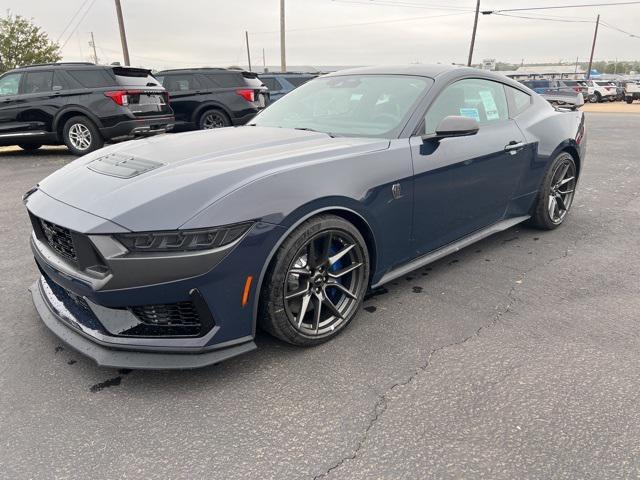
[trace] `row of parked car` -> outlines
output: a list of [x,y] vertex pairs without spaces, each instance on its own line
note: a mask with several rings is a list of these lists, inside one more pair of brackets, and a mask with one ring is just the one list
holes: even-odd
[[523,84],[540,94],[565,93],[569,94],[574,92],[581,93],[585,102],[597,103],[609,101],[627,101],[627,103],[632,103],[634,99],[639,99],[634,93],[639,82],[635,81],[626,82],[603,80],[574,80],[562,79],[558,80],[540,79],[534,79],[532,80],[521,80]]
[[154,75],[145,69],[74,62],[33,65],[11,70],[0,77],[0,145],[18,145],[25,150],[37,150],[41,145],[65,144],[73,154],[82,155],[102,147],[105,141],[115,141],[174,130],[205,129],[244,124],[268,104],[312,78],[312,74],[268,74],[261,76],[248,71],[218,68],[198,68],[160,71]]

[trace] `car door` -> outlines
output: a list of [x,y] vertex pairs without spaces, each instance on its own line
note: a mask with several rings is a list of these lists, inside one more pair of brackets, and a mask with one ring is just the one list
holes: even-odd
[[21,103],[19,91],[19,87],[23,76],[23,72],[11,72],[0,77],[0,138],[12,136],[27,127],[18,121],[19,108]]
[[53,70],[37,70],[25,72],[21,87],[21,98],[24,102],[24,107],[20,113],[18,119],[28,124],[28,131],[50,131],[55,114],[59,108],[59,91],[53,92]]
[[[501,220],[526,168],[528,155],[524,136],[514,121],[510,119],[504,85],[498,82],[481,79],[464,79],[447,86],[428,108],[421,129],[410,140],[414,169],[414,194],[413,237],[417,254],[423,254],[452,242]],[[471,117],[478,121],[480,128],[476,135],[448,138],[424,143],[419,134],[433,134],[442,119],[451,115]]]
[[174,112],[175,117],[177,122],[190,122],[192,114],[197,107],[198,103],[197,96],[200,94],[203,87],[194,74],[186,73],[178,74],[167,74],[158,78],[170,95],[170,104]]

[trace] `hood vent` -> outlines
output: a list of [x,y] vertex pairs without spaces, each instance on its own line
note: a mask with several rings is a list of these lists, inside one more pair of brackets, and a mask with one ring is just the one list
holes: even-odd
[[86,168],[98,173],[125,179],[129,179],[157,168],[164,165],[163,163],[148,160],[129,155],[125,155],[117,153],[114,153],[101,157],[89,163]]

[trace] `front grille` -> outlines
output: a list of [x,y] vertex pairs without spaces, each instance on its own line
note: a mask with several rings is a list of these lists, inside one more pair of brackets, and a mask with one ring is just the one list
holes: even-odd
[[177,302],[179,303],[140,306],[130,307],[129,309],[138,319],[141,323],[126,331],[120,333],[121,336],[150,337],[189,337],[198,336],[203,334],[210,330],[211,326],[205,326],[206,322],[202,321],[197,308],[193,302],[189,301]]
[[47,221],[43,219],[39,219],[42,230],[46,240],[50,247],[62,256],[75,262],[77,262],[77,256],[70,230]]
[[156,305],[150,305],[131,307],[131,311],[142,322],[148,325],[161,326],[200,326],[200,320],[199,315],[192,301],[177,302],[179,303]]

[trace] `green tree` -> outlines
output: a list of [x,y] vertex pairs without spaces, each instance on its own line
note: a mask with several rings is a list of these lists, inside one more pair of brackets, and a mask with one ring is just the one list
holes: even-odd
[[47,34],[30,20],[19,15],[14,16],[8,11],[6,17],[0,19],[0,73],[24,65],[60,61],[61,57],[58,44],[50,40]]

